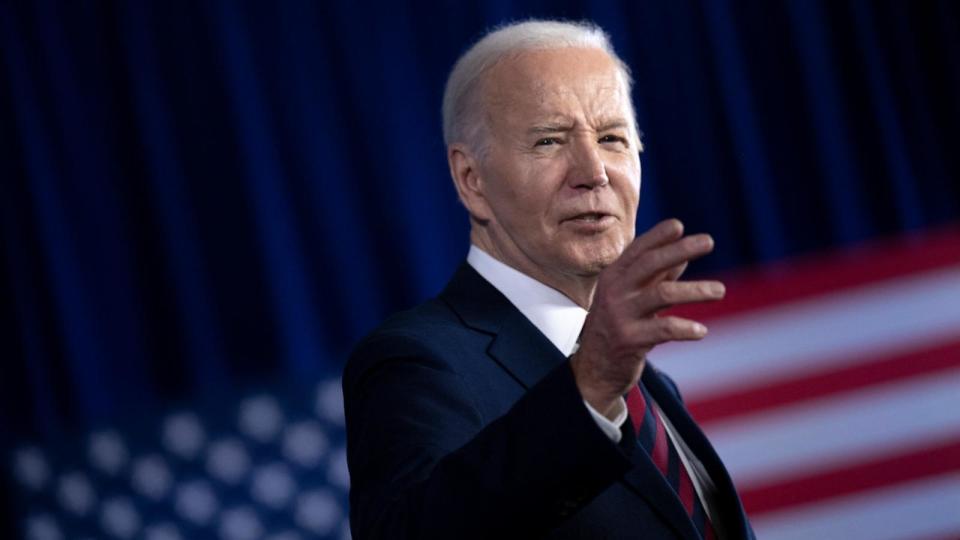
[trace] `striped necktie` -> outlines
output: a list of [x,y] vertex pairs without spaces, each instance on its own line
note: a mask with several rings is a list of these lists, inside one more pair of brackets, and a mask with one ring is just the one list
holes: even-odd
[[705,540],[713,540],[716,536],[712,524],[696,492],[688,472],[682,462],[676,448],[670,441],[660,414],[659,408],[646,391],[635,384],[627,394],[626,403],[639,444],[645,450],[676,493],[701,536]]

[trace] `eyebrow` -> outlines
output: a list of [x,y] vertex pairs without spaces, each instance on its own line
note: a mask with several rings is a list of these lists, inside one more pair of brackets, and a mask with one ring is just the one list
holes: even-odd
[[614,129],[625,129],[630,127],[630,124],[624,120],[620,119],[609,121],[600,126],[597,131],[606,131]]
[[557,122],[555,123],[551,123],[536,125],[532,127],[528,130],[528,133],[535,134],[541,134],[561,132],[569,131],[573,129],[573,123],[565,123]]
[[[569,131],[573,129],[573,124],[565,122],[553,122],[533,126],[527,132],[531,134],[541,134],[563,132]],[[621,119],[604,122],[597,130],[601,132],[616,129],[624,129],[629,128],[629,123]]]

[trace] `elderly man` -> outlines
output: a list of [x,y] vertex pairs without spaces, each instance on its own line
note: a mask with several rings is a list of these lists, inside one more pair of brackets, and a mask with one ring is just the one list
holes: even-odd
[[725,288],[715,281],[677,281],[687,263],[713,249],[709,235],[684,236],[680,222],[670,219],[634,239],[640,183],[639,140],[630,94],[631,79],[602,30],[587,24],[533,21],[507,26],[486,35],[460,58],[448,79],[443,108],[449,167],[459,196],[470,216],[472,245],[466,260],[439,297],[390,319],[358,345],[344,372],[353,533],[356,538],[753,538],[732,482],[712,447],[684,409],[674,384],[646,361],[646,354],[660,342],[702,339],[707,329],[695,321],[656,314],[671,305],[721,299]]

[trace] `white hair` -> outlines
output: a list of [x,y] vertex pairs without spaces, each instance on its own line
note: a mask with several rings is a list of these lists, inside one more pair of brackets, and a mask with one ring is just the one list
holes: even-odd
[[605,51],[617,64],[628,99],[630,119],[636,135],[636,121],[630,91],[633,86],[629,68],[615,53],[607,33],[598,26],[590,22],[574,22],[547,20],[529,20],[504,25],[490,31],[464,53],[455,64],[448,78],[443,98],[442,110],[444,143],[448,145],[459,142],[471,145],[475,151],[482,151],[482,136],[485,132],[486,122],[482,114],[483,101],[476,94],[484,75],[501,60],[525,51],[566,48],[593,48]]

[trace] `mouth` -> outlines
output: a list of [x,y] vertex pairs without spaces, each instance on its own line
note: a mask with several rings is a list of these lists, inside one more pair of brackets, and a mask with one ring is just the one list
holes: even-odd
[[580,213],[564,219],[563,221],[570,221],[586,223],[598,223],[609,219],[613,219],[613,216],[609,214],[601,212],[587,212],[583,213]]
[[585,234],[592,235],[602,233],[614,227],[617,219],[614,215],[601,212],[585,212],[570,216],[561,221],[561,225],[569,228],[579,234]]

